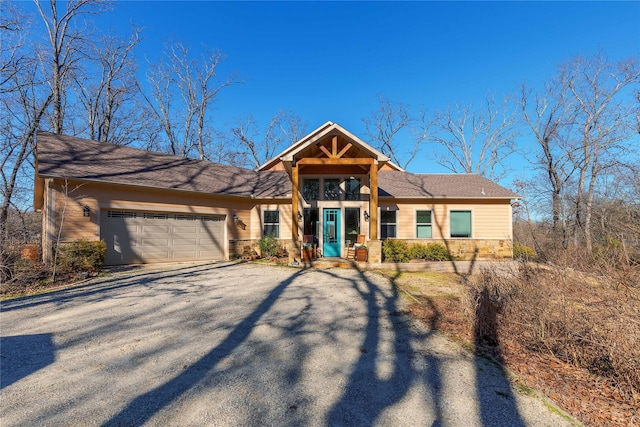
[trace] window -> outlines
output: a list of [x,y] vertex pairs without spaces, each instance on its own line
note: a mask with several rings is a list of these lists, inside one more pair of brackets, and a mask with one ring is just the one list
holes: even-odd
[[352,178],[345,180],[345,200],[356,200],[354,201],[360,200],[360,179]]
[[264,223],[263,236],[271,236],[279,239],[279,210],[269,210],[264,212]]
[[340,200],[340,190],[339,186],[340,180],[338,179],[324,179],[324,200]]
[[391,210],[389,211],[380,211],[380,236],[382,240],[389,238],[396,238],[396,210]]
[[310,201],[319,200],[320,190],[320,183],[318,179],[305,179],[303,182],[303,189],[302,193],[304,201]]
[[313,235],[313,242],[318,243],[319,214],[319,209],[315,208],[304,208],[303,212],[303,235]]
[[345,217],[345,247],[349,247],[356,243],[357,237],[360,232],[360,208],[345,208],[344,219]]
[[471,238],[471,211],[467,210],[465,211],[450,211],[450,235],[453,239],[453,237],[462,237]]
[[432,212],[429,210],[417,210],[416,213],[416,238],[432,238]]

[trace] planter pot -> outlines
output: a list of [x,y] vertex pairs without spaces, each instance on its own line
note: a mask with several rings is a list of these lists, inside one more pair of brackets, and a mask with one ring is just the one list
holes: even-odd
[[315,258],[314,250],[312,248],[308,249],[304,249],[303,247],[302,253],[304,262],[305,261],[310,261]]
[[366,262],[368,258],[368,251],[365,249],[356,249],[356,261],[361,262]]
[[34,262],[38,261],[39,249],[39,245],[35,244],[25,244],[21,250],[21,258],[30,260]]

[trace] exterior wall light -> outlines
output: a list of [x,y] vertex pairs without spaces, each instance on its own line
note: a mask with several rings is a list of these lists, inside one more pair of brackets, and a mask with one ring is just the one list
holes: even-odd
[[364,214],[364,220],[368,222],[370,218],[370,215],[369,214],[365,209]]
[[297,213],[298,221],[302,221],[303,217],[301,213],[299,212]]
[[233,220],[236,224],[237,223],[239,222],[239,218],[235,213],[233,216]]
[[88,205],[84,205],[83,208],[83,217],[89,217],[90,215],[91,210],[89,206]]

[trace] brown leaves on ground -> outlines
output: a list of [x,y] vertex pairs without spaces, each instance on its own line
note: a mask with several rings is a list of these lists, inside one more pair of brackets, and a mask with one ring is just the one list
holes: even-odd
[[429,273],[390,273],[386,274],[403,293],[408,296],[410,314],[431,328],[443,332],[465,344],[474,345],[474,311],[468,305],[478,301],[469,296],[478,282],[494,281],[493,299],[500,292],[503,280],[510,280],[507,286],[509,295],[502,300],[497,322],[499,343],[499,348],[477,350],[495,356],[518,376],[517,381],[544,393],[558,405],[588,426],[640,426],[640,393],[636,380],[640,374],[640,349],[635,345],[640,337],[639,313],[640,301],[638,287],[620,286],[609,277],[598,277],[572,272],[544,269],[528,270],[519,272],[517,277],[488,277],[462,278],[453,274]]

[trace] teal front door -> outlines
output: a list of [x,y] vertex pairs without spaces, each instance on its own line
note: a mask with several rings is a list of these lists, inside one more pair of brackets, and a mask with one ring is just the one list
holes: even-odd
[[336,257],[340,256],[340,209],[332,209],[324,208],[323,235],[323,256],[328,257]]

